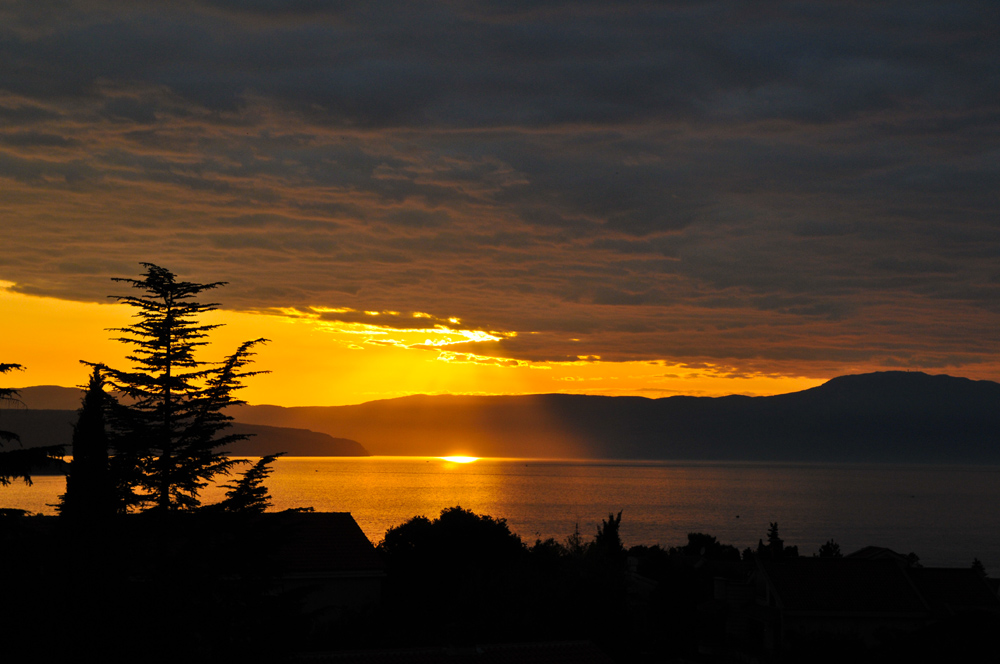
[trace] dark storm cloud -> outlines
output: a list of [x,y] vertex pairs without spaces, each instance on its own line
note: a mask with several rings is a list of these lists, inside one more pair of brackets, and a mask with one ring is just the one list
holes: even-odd
[[339,2],[332,0],[177,0],[129,3],[66,0],[47,6],[17,1],[0,6],[0,198],[5,244],[0,276],[24,292],[102,300],[110,277],[142,259],[162,263],[192,279],[228,279],[227,306],[426,311],[440,322],[457,315],[476,329],[519,332],[492,345],[496,355],[532,359],[666,359],[734,363],[757,370],[808,366],[820,373],[856,366],[940,367],[998,362],[1000,301],[1000,65],[999,16],[994,2],[714,2]]
[[0,139],[4,144],[14,147],[69,147],[77,145],[77,141],[71,138],[63,136],[30,131],[5,133]]
[[[839,3],[776,4],[750,9],[739,3],[543,5],[519,12],[492,11],[489,4],[400,2],[370,3],[349,8],[340,3],[217,2],[213,3],[142,3],[87,13],[88,3],[67,3],[66,16],[43,29],[11,8],[0,48],[9,64],[0,79],[10,91],[53,96],[86,93],[101,79],[163,85],[198,104],[217,110],[234,110],[249,91],[304,109],[318,104],[317,117],[363,126],[610,123],[647,118],[773,118],[827,122],[856,113],[910,104],[944,106],[997,101],[997,75],[988,20],[996,13],[989,3],[964,3],[954,7],[900,3],[895,8]],[[285,19],[261,23],[261,15]]]

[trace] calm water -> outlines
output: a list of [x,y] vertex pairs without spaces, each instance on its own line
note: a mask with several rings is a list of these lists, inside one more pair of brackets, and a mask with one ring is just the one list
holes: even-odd
[[[786,544],[797,544],[802,554],[813,554],[826,539],[834,538],[846,553],[871,543],[918,554],[927,565],[966,566],[977,556],[994,575],[1000,572],[1000,467],[935,467],[929,466],[650,462],[599,462],[484,459],[466,465],[434,458],[382,457],[354,458],[280,458],[268,483],[276,509],[311,505],[318,511],[350,511],[372,541],[381,540],[387,528],[418,514],[435,517],[442,508],[455,505],[507,519],[512,530],[528,541],[550,537],[564,541],[578,523],[581,533],[589,539],[608,512],[623,510],[622,535],[626,544],[683,544],[689,531],[707,532],[742,549],[765,537],[769,521],[777,521]],[[65,487],[63,478],[40,477],[31,488],[18,484],[0,489],[0,505],[47,513]],[[220,499],[221,490],[205,492],[206,503]]]

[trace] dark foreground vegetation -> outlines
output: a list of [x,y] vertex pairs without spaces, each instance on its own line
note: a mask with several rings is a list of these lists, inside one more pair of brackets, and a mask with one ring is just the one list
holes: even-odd
[[[368,628],[385,629],[402,645],[416,643],[475,643],[517,640],[591,640],[617,662],[678,661],[897,661],[906,654],[967,655],[967,661],[977,661],[977,644],[987,647],[1000,626],[1000,604],[982,569],[952,570],[959,577],[931,590],[948,596],[931,597],[904,622],[868,624],[861,620],[831,627],[830,623],[795,624],[762,601],[757,586],[773,582],[782,594],[791,588],[813,601],[846,603],[832,609],[849,612],[879,611],[882,607],[851,606],[850,592],[865,593],[865,588],[851,588],[846,595],[821,583],[809,586],[810,576],[828,576],[832,570],[849,583],[875,571],[871,583],[891,594],[893,582],[919,570],[919,558],[874,548],[864,554],[878,559],[844,558],[832,539],[813,556],[800,556],[797,547],[784,545],[775,522],[756,548],[740,551],[704,533],[690,533],[684,545],[625,547],[618,534],[622,513],[609,515],[589,541],[576,532],[561,543],[551,539],[524,546],[503,521],[451,507],[431,522],[421,516],[388,531],[380,546],[388,571],[385,607]],[[364,622],[349,629],[357,647],[385,645],[384,632],[364,632]],[[807,568],[804,583],[798,578],[788,584],[775,573]],[[791,609],[797,600],[790,591],[783,601]],[[347,631],[336,634],[335,642],[348,641]],[[745,628],[731,629],[741,620]]]
[[[9,511],[0,517],[1,584],[7,597],[0,610],[7,646],[33,653],[41,661],[72,661],[85,652],[105,661],[177,662],[294,661],[306,655],[395,650],[404,652],[473,652],[478,644],[591,642],[613,662],[695,661],[855,662],[941,660],[990,661],[990,643],[1000,628],[1000,606],[981,569],[948,570],[947,586],[915,558],[872,548],[861,558],[843,557],[832,540],[813,556],[802,556],[781,541],[776,524],[756,548],[741,552],[705,534],[691,533],[685,545],[624,547],[619,535],[620,514],[609,516],[591,539],[575,533],[561,542],[546,540],[526,545],[499,519],[453,507],[432,520],[419,516],[389,530],[376,549],[385,571],[380,599],[373,604],[331,612],[316,604],[310,584],[289,585],[281,545],[292,533],[282,514],[152,512],[119,517],[84,530],[62,517],[33,517]],[[812,597],[782,597],[786,609],[796,601],[845,602],[865,587],[833,592],[810,577],[840,575],[844,586],[862,577],[882,597],[898,591],[894,575],[909,575],[925,604],[887,607],[893,611],[910,610],[909,621],[823,621],[811,626],[781,615],[782,607],[760,601],[759,586],[769,577],[780,595],[787,592],[787,574],[798,574],[799,591]],[[851,606],[827,607],[849,613]],[[871,604],[869,613],[887,608]]]

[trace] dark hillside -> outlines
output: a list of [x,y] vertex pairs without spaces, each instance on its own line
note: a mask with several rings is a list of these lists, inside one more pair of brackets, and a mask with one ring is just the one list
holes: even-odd
[[[258,425],[299,429],[362,442],[372,454],[441,456],[455,454],[498,457],[741,460],[780,461],[848,461],[1000,464],[1000,383],[913,372],[882,372],[835,378],[818,387],[794,393],[767,397],[728,396],[716,398],[679,396],[660,399],[553,394],[509,396],[422,395],[336,407],[243,406],[231,412],[242,425]],[[25,388],[22,392],[27,404],[65,401],[71,394],[64,388]],[[72,411],[48,411],[65,414],[37,424],[50,440],[57,434],[68,440]],[[8,428],[17,431],[17,411],[2,411],[0,418],[11,418]],[[260,431],[253,445],[257,448],[277,432]]]
[[[356,441],[343,438],[335,438],[323,433],[297,428],[285,428],[255,424],[233,423],[232,432],[251,435],[250,439],[234,443],[228,450],[235,456],[262,456],[284,451],[290,456],[368,456],[368,451]],[[65,451],[69,455],[73,428],[78,416],[76,410],[19,409],[2,409],[0,413],[0,421],[10,430],[18,433],[24,446],[29,447],[52,445],[65,445]]]
[[416,396],[341,407],[282,408],[274,406],[248,406],[235,411],[240,421],[302,427],[363,440],[373,454],[441,455],[463,453],[480,456],[738,460],[931,462],[936,463],[1000,463],[1000,383],[911,372],[885,372],[836,378],[811,390],[769,397],[673,397],[658,399],[572,395],[482,396]]

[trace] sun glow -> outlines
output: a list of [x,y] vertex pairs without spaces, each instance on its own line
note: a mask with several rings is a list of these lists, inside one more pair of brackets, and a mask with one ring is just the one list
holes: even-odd
[[[516,333],[471,330],[438,323],[428,314],[405,314],[431,324],[397,327],[372,325],[377,317],[350,323],[320,319],[321,311],[296,309],[237,312],[223,309],[205,313],[202,323],[225,325],[213,331],[203,356],[208,361],[219,359],[248,339],[263,337],[271,341],[259,349],[253,368],[268,372],[255,377],[239,395],[250,403],[289,406],[324,406],[345,405],[418,394],[539,394],[564,393],[661,397],[677,394],[716,396],[727,394],[779,394],[815,386],[823,380],[737,372],[735,367],[706,365],[690,366],[661,361],[608,362],[592,357],[570,361],[544,361],[507,357],[497,352],[496,340]],[[122,368],[130,365],[124,345],[113,340],[108,328],[124,327],[132,321],[129,307],[113,303],[85,303],[17,293],[12,282],[0,282],[0,314],[11,323],[0,327],[0,360],[17,362],[26,368],[10,381],[13,386],[46,385],[74,386],[86,383],[87,369],[79,360],[95,361]],[[397,312],[385,310],[379,316],[396,316]]]
[[479,460],[479,457],[465,456],[447,456],[443,457],[439,457],[440,459],[455,463],[460,463],[462,464],[471,463]]

